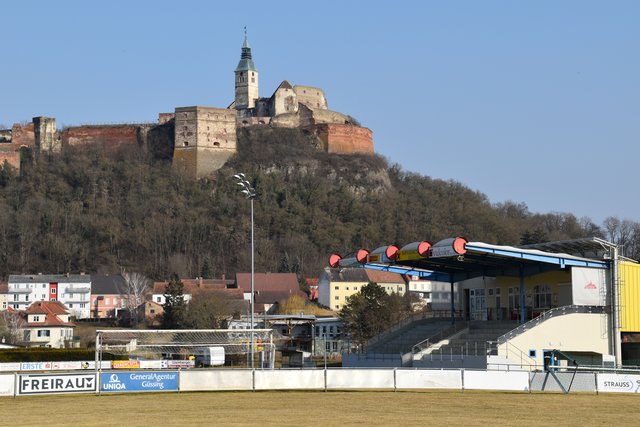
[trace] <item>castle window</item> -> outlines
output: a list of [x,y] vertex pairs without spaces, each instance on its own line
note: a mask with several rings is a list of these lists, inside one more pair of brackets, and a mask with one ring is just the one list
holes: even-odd
[[252,77],[251,82],[254,83],[255,83],[255,78]]
[[213,143],[214,146],[219,147],[220,145],[220,143],[216,141],[216,142]]
[[184,141],[183,144],[185,147],[189,145],[188,141]]
[[254,74],[256,73],[252,72],[252,76],[256,75]]

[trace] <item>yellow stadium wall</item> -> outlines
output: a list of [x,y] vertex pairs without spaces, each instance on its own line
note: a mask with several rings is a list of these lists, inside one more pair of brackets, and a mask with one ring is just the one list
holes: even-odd
[[625,262],[619,262],[619,273],[621,281],[620,303],[621,305],[621,332],[640,332],[640,264]]

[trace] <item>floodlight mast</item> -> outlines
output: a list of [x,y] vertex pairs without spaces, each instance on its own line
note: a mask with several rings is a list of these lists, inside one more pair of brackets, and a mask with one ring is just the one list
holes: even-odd
[[[232,176],[237,180],[237,184],[242,188],[240,193],[250,200],[251,232],[251,284],[250,307],[250,329],[254,329],[254,304],[255,288],[254,249],[254,199],[256,196],[255,188],[249,183],[244,173],[239,173]],[[250,363],[252,371],[254,368],[254,335],[252,332],[250,343],[250,357],[251,361]]]

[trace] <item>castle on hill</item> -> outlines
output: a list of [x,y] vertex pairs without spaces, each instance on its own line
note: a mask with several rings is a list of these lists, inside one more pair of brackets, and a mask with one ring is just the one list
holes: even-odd
[[35,117],[26,125],[14,124],[11,129],[0,129],[0,165],[6,161],[16,168],[20,168],[20,154],[22,150],[46,151],[57,152],[64,146],[74,146],[92,144],[102,144],[106,148],[146,144],[154,150],[172,158],[173,166],[195,179],[207,176],[221,168],[236,151],[236,129],[244,127],[259,127],[263,126],[293,128],[298,128],[315,137],[324,151],[337,154],[374,153],[371,130],[360,126],[351,116],[330,110],[323,90],[312,86],[292,85],[284,79],[269,98],[259,96],[259,73],[253,60],[251,48],[245,31],[240,60],[235,70],[235,100],[226,108],[208,107],[202,106],[176,107],[173,113],[160,113],[158,123],[150,124],[85,125],[68,127],[62,130],[57,130],[55,117]]

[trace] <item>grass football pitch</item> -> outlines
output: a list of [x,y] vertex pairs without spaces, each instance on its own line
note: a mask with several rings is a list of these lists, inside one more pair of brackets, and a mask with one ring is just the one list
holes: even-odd
[[553,425],[561,426],[622,425],[637,425],[640,418],[640,395],[592,394],[507,393],[466,391],[409,391],[289,392],[256,392],[221,392],[91,395],[62,395],[10,397],[0,398],[0,412],[7,426],[48,426],[63,425],[85,426],[98,425],[128,426],[267,425],[325,426],[352,425],[419,426],[430,425],[455,426],[492,425],[518,426]]

